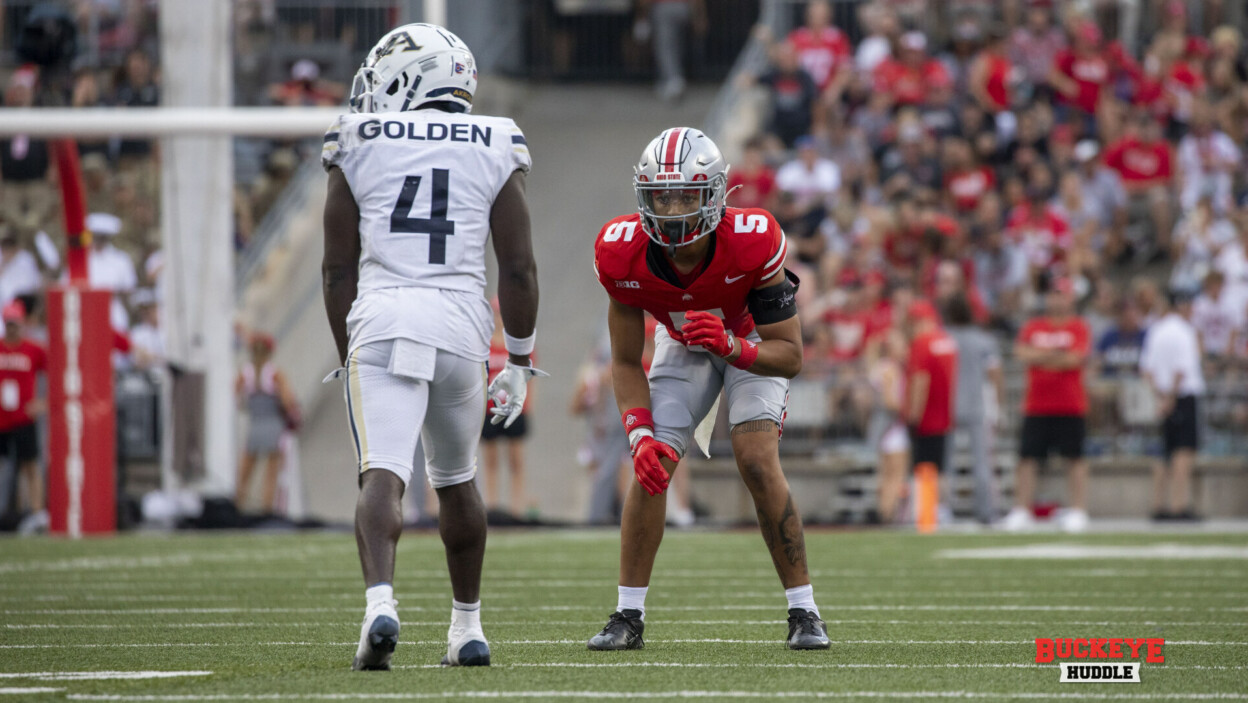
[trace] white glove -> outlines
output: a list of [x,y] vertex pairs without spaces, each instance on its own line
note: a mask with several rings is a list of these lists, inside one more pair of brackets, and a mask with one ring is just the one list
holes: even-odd
[[527,393],[527,383],[531,377],[549,377],[548,373],[532,367],[525,367],[514,364],[508,359],[503,369],[490,384],[486,393],[495,406],[489,410],[494,416],[491,420],[491,424],[496,425],[505,421],[504,427],[509,428],[522,413]]

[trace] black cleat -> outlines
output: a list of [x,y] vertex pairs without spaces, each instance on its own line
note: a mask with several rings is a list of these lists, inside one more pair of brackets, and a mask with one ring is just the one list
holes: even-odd
[[830,648],[830,642],[827,635],[825,623],[813,612],[798,608],[793,608],[788,610],[789,633],[787,643],[788,648],[792,650],[802,650],[825,649]]
[[644,648],[644,642],[642,636],[644,629],[641,610],[629,609],[623,611],[616,611],[611,614],[608,622],[601,632],[591,638],[587,644],[589,650],[608,651],[638,649]]

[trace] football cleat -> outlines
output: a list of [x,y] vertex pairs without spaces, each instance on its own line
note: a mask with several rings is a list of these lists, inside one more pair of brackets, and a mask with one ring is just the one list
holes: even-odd
[[827,635],[825,623],[814,612],[798,608],[793,608],[788,610],[789,631],[787,645],[789,649],[795,650],[829,649],[830,641]]
[[638,649],[644,649],[643,633],[645,629],[641,611],[633,609],[626,610],[613,612],[610,616],[608,622],[601,632],[591,638],[587,644],[588,650],[607,651]]
[[473,628],[457,627],[453,624],[448,631],[448,646],[447,653],[441,661],[441,666],[490,666],[490,650],[483,633],[479,627]]
[[1000,528],[1008,532],[1020,532],[1032,529],[1036,525],[1031,510],[1016,505],[999,523]]
[[391,657],[396,647],[400,626],[396,610],[397,601],[390,600],[376,602],[367,609],[361,630],[360,640],[352,666],[352,670],[389,670]]

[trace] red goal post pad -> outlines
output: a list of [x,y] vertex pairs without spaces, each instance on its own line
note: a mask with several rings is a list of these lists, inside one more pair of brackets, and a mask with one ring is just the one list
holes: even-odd
[[84,535],[116,532],[116,447],[112,360],[114,338],[109,316],[111,296],[109,291],[71,287],[51,289],[47,295],[48,354],[49,456],[47,496],[51,532],[75,537]]

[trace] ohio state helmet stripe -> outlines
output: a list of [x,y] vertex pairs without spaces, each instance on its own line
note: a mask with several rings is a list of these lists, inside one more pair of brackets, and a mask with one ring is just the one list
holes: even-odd
[[678,171],[677,157],[682,134],[684,130],[681,128],[676,128],[669,131],[664,151],[664,171],[671,172]]

